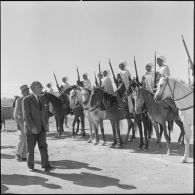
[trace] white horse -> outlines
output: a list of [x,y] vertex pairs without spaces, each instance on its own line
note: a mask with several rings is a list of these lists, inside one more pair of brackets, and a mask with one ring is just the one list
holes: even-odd
[[104,132],[103,120],[107,119],[106,114],[106,112],[101,110],[100,107],[95,107],[93,108],[89,107],[90,97],[91,93],[88,89],[84,88],[83,87],[81,91],[82,99],[83,104],[82,104],[84,111],[85,109],[85,114],[88,118],[90,129],[90,137],[88,141],[90,144],[92,141],[94,136],[93,135],[93,129],[95,132],[95,136],[94,143],[96,146],[99,142],[99,140],[98,129],[100,125],[100,127],[102,135],[103,141],[102,145],[105,145],[106,141],[105,137]]
[[192,89],[185,84],[173,78],[169,78],[161,77],[158,84],[156,93],[155,94],[155,100],[163,100],[167,98],[167,97],[171,97],[175,102],[177,106],[179,109],[179,113],[180,117],[183,122],[185,134],[185,151],[184,155],[182,159],[182,162],[186,162],[188,157],[189,157],[189,145],[191,134],[191,129],[193,125],[193,108],[194,106],[193,101],[193,97],[194,93]]

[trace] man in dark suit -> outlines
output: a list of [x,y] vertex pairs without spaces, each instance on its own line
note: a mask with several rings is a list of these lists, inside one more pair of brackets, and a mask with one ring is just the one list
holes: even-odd
[[27,158],[27,163],[29,170],[30,171],[34,171],[34,150],[36,143],[38,141],[38,145],[41,156],[41,160],[42,168],[44,168],[47,172],[54,168],[49,165],[47,146],[46,139],[46,132],[48,129],[47,117],[46,112],[46,100],[44,96],[41,96],[42,90],[43,89],[42,85],[39,81],[35,81],[30,85],[31,91],[32,89],[32,94],[27,96],[23,99],[22,105],[24,120],[24,131],[26,135],[27,139],[27,151],[28,149]]

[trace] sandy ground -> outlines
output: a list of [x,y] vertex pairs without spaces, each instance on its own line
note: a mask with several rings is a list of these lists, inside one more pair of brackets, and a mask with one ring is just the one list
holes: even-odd
[[[86,132],[87,134],[85,138],[79,135],[74,138],[71,135],[71,128],[65,129],[65,132],[61,138],[54,138],[55,132],[55,124],[52,117],[50,120],[50,130],[47,134],[47,139],[50,164],[57,168],[49,173],[44,172],[40,164],[40,155],[37,145],[35,149],[35,164],[36,172],[28,172],[26,162],[17,162],[15,158],[15,153],[17,148],[19,132],[16,129],[16,124],[11,120],[6,121],[7,130],[1,132],[1,193],[18,193],[22,194],[26,193],[33,194],[37,193],[41,194],[84,193],[110,193],[114,194],[119,193],[193,193],[193,141],[191,137],[190,156],[188,163],[182,164],[181,159],[184,153],[184,147],[178,146],[177,141],[180,131],[175,123],[174,130],[172,134],[171,155],[167,156],[166,143],[164,137],[162,138],[163,146],[161,150],[156,145],[156,136],[154,131],[151,141],[148,152],[143,151],[138,151],[139,137],[138,131],[136,134],[136,140],[125,145],[120,149],[110,147],[112,139],[112,133],[109,121],[105,121],[104,124],[107,141],[105,146],[101,146],[101,142],[97,145],[87,142],[89,135],[88,123],[86,121]],[[126,123],[121,131],[124,139],[126,132]]]

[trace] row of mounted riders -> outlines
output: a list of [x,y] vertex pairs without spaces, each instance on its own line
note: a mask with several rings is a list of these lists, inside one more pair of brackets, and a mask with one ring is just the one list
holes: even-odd
[[[167,143],[171,142],[170,134],[173,129],[173,124],[174,122],[180,127],[181,131],[178,141],[179,143],[184,144],[184,129],[183,124],[179,116],[178,109],[173,109],[173,106],[170,106],[170,100],[168,99],[159,103],[155,102],[154,95],[143,87],[135,80],[130,80],[129,87],[127,94],[124,84],[119,88],[117,90],[114,95],[106,93],[102,88],[94,87],[92,91],[84,88],[80,89],[77,85],[72,86],[66,90],[57,97],[49,93],[45,92],[43,94],[46,98],[48,103],[50,102],[53,107],[52,113],[49,113],[49,117],[53,115],[55,116],[57,130],[56,137],[60,137],[64,131],[63,126],[64,120],[64,116],[70,114],[75,115],[72,126],[72,134],[73,136],[77,134],[79,130],[79,121],[81,121],[82,129],[82,135],[85,136],[85,114],[87,114],[90,128],[90,137],[88,142],[91,142],[94,138],[94,145],[99,143],[98,127],[100,126],[104,146],[106,141],[104,131],[103,120],[110,119],[113,133],[113,137],[112,148],[117,144],[116,131],[119,139],[119,148],[123,143],[120,132],[120,120],[127,119],[128,129],[125,141],[127,144],[131,128],[132,130],[131,142],[135,139],[135,123],[139,129],[140,139],[139,148],[148,150],[149,138],[150,140],[154,126],[157,138],[157,142],[161,148],[161,138],[163,131]],[[129,97],[132,101],[133,108],[131,113],[129,112],[128,103],[128,99]],[[82,102],[77,99],[77,93],[82,93]],[[143,123],[145,142],[145,147],[143,140],[142,122]],[[71,91],[75,91],[71,95],[69,100],[67,96]],[[167,134],[166,121],[168,124],[169,135]],[[77,129],[75,133],[74,126],[77,121]],[[135,113],[135,108],[140,111]],[[158,131],[160,126],[160,132]]]

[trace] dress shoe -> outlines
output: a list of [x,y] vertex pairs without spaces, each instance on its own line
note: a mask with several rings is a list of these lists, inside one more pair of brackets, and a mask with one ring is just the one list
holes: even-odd
[[21,158],[21,161],[27,161],[27,158],[23,158],[25,157]]
[[34,172],[34,168],[29,168],[28,166],[28,171],[30,172]]
[[54,170],[55,168],[49,165],[44,168],[45,172],[49,172],[50,170]]

